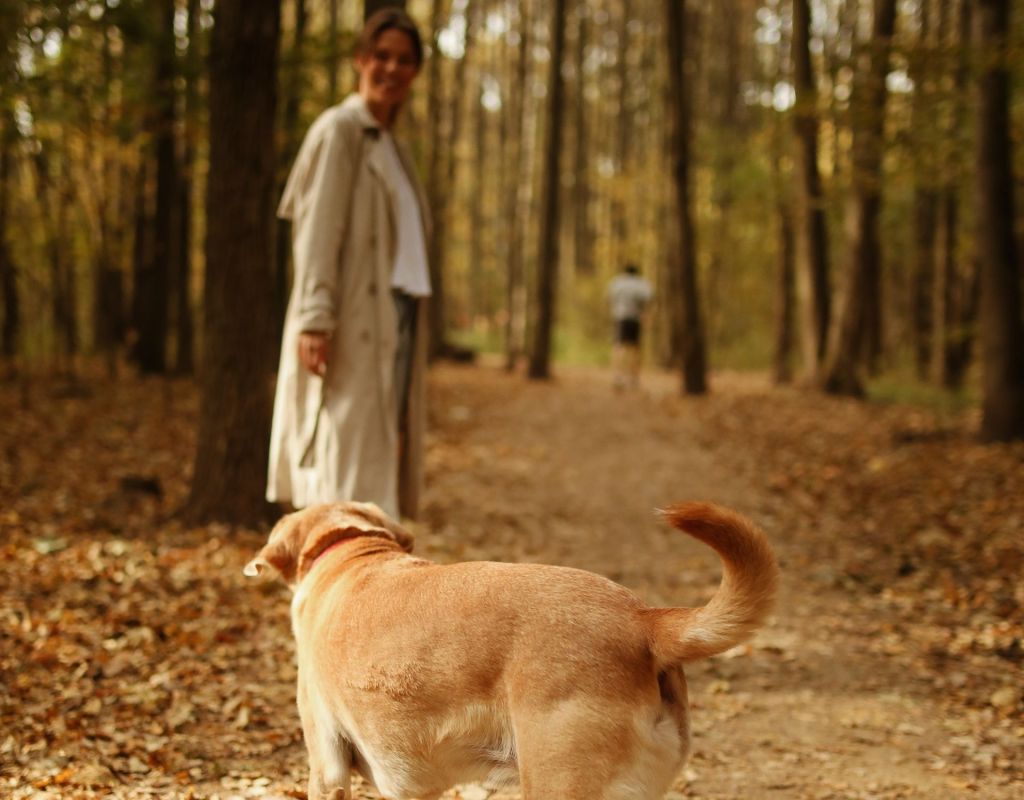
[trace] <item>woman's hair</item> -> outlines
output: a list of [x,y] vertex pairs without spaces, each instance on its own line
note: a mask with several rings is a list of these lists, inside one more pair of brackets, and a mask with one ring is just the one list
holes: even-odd
[[357,55],[364,55],[369,53],[382,33],[390,29],[394,29],[406,34],[411,41],[417,66],[423,65],[423,44],[417,26],[410,16],[403,9],[396,7],[384,7],[373,14],[366,21],[362,31],[357,39],[355,51]]

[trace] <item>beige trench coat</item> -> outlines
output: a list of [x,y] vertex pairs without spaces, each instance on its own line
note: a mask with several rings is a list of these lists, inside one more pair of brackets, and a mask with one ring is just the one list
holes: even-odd
[[[339,105],[328,109],[313,123],[295,160],[277,214],[292,221],[295,278],[285,321],[272,424],[267,497],[272,502],[289,502],[297,508],[321,502],[350,499],[375,502],[391,515],[416,516],[421,485],[427,327],[425,302],[420,300],[410,382],[406,440],[400,450],[394,376],[398,321],[390,289],[396,243],[393,205],[384,179],[386,165],[379,125],[359,95],[352,95]],[[301,331],[325,331],[331,335],[329,364],[323,378],[307,371],[298,360],[297,341]],[[429,217],[425,196],[407,152],[396,142],[401,159],[418,197],[425,233],[429,237]]]

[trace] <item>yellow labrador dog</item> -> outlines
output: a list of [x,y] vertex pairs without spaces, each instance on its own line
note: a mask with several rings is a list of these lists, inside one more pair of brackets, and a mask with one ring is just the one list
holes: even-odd
[[342,503],[315,506],[283,517],[244,574],[257,575],[263,565],[273,566],[294,590],[291,613],[298,663],[297,700],[310,762],[309,800],[349,800],[351,771],[357,771],[386,798],[431,800],[458,782],[519,780],[525,800],[654,800],[663,796],[686,760],[689,744],[688,700],[682,664],[725,651],[747,638],[764,620],[776,590],[779,569],[766,538],[750,521],[724,508],[698,503],[680,504],[665,511],[669,523],[713,547],[725,563],[722,583],[708,604],[699,608],[650,608],[624,587],[594,573],[554,566],[475,562],[442,565],[411,556],[413,536],[372,504]]

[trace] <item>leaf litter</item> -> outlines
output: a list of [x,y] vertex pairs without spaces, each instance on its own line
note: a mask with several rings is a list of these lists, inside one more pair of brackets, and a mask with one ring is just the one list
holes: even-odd
[[[555,382],[530,383],[496,369],[440,366],[432,371],[426,510],[415,526],[418,552],[440,561],[484,559],[557,563],[594,570],[626,584],[652,604],[695,605],[705,602],[720,576],[714,556],[661,526],[652,510],[682,499],[709,499],[736,507],[762,524],[778,548],[785,578],[778,611],[754,641],[689,669],[695,753],[669,798],[1018,798],[1024,791],[1024,446],[977,444],[975,413],[939,415],[913,407],[870,405],[768,386],[751,376],[716,375],[712,395],[680,398],[676,376],[648,374],[643,392],[616,394],[603,370],[561,369]],[[283,584],[245,579],[240,570],[267,533],[218,525],[188,527],[174,514],[187,501],[198,399],[190,382],[165,379],[84,380],[73,393],[38,377],[30,386],[0,386],[0,724],[0,795],[13,798],[305,798],[305,757],[294,699],[295,667]],[[515,792],[471,785],[450,791],[449,799],[514,798]],[[374,796],[360,783],[357,798]]]

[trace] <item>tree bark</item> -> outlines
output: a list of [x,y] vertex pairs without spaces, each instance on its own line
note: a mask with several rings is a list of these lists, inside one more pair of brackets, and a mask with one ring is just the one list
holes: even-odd
[[196,160],[196,143],[198,139],[199,87],[202,59],[200,47],[199,0],[186,0],[188,49],[185,61],[184,79],[185,87],[182,112],[183,130],[182,160],[179,179],[177,264],[178,270],[177,342],[175,372],[181,375],[192,375],[195,365],[194,320],[191,294],[193,213],[192,202]]
[[271,411],[272,340],[278,332],[271,329],[272,231],[275,179],[274,139],[278,40],[280,23],[280,0],[219,0],[216,6],[210,60],[210,164],[208,181],[203,363],[201,371],[198,440],[188,513],[193,519],[251,523],[265,517],[270,509],[264,500]]
[[444,154],[452,143],[444,140],[442,104],[443,91],[442,58],[439,41],[445,20],[445,0],[432,0],[431,13],[431,52],[427,70],[429,119],[429,133],[430,155],[427,169],[426,190],[434,218],[434,234],[429,241],[429,266],[432,290],[432,296],[429,305],[429,351],[433,359],[443,353],[446,339],[446,331],[444,311],[443,236],[440,229],[444,227],[445,192],[444,179]]
[[507,315],[505,330],[506,369],[512,372],[523,349],[522,330],[525,326],[524,290],[524,219],[523,208],[529,173],[524,155],[529,128],[524,99],[526,90],[533,21],[531,2],[525,0],[520,5],[520,38],[513,81],[509,91],[510,99],[509,120],[513,129],[512,177],[505,189],[505,219],[509,226],[506,293]]
[[406,4],[405,0],[365,0],[364,7],[364,20],[369,18],[373,14],[384,8],[391,7],[405,8]]
[[[174,0],[161,0],[156,10],[159,22],[154,83],[155,112],[151,124],[156,164],[156,197],[153,221],[153,249],[146,268],[149,273],[138,290],[145,290],[141,305],[146,310],[136,320],[138,335],[137,349],[138,365],[142,373],[163,373],[167,367],[168,297],[172,276],[177,277],[177,244],[176,230],[180,179],[177,160],[175,134],[176,119],[174,83],[175,73]],[[174,286],[176,293],[182,287]]]
[[808,0],[794,0],[792,55],[796,101],[794,112],[794,123],[796,142],[796,256],[799,304],[802,327],[801,338],[805,377],[812,382],[817,380],[825,350],[831,313],[830,305],[828,239],[825,212],[825,199],[818,167],[818,129],[817,90],[810,54],[810,9]]
[[553,335],[556,318],[559,258],[560,182],[564,105],[563,101],[564,87],[562,72],[565,44],[565,0],[553,0],[547,104],[547,125],[538,257],[537,292],[536,296],[537,314],[527,375],[532,379],[549,379]]
[[575,137],[572,204],[573,208],[573,269],[581,275],[594,275],[595,269],[592,248],[593,237],[590,222],[589,137],[587,113],[585,62],[588,40],[588,3],[584,0],[576,0],[577,37],[575,54],[576,96],[574,101]]
[[1024,438],[1024,334],[1021,321],[1021,288],[1014,231],[1013,161],[1010,128],[1010,76],[1008,62],[1010,0],[978,0],[975,5],[973,38],[976,55],[983,60],[975,85],[975,176],[976,236],[981,277],[980,339],[983,370],[983,393],[981,435],[985,441],[1006,441]]
[[700,305],[696,257],[696,235],[690,191],[691,135],[690,104],[684,72],[687,46],[686,14],[684,4],[675,0],[664,0],[670,95],[670,121],[672,129],[672,143],[670,151],[675,199],[673,213],[679,236],[679,298],[682,324],[680,348],[683,391],[688,394],[704,394],[707,390],[707,372],[704,331]]
[[20,334],[20,298],[17,287],[17,269],[10,250],[7,245],[7,233],[9,225],[10,193],[11,177],[13,169],[13,151],[16,140],[16,131],[13,117],[5,113],[0,118],[0,292],[3,316],[0,326],[0,353],[5,359],[12,360],[18,352],[18,342]]
[[[276,198],[282,195],[289,169],[300,146],[302,133],[299,127],[299,109],[301,104],[305,55],[305,37],[308,18],[306,0],[294,0],[294,16],[291,47],[287,62],[282,65],[285,71],[282,125],[284,145],[278,158],[280,178],[277,185]],[[291,225],[288,220],[278,219],[276,223],[273,293],[273,326],[277,331],[283,328],[288,300],[289,288],[289,266],[291,258]],[[277,362],[280,341],[278,338],[272,361]]]
[[862,55],[857,85],[854,90],[852,106],[855,112],[852,149],[853,153],[853,186],[846,217],[849,259],[846,271],[847,284],[842,306],[834,323],[826,364],[820,384],[829,393],[857,396],[864,395],[864,384],[860,372],[866,356],[868,361],[877,356],[880,341],[881,311],[881,246],[878,236],[878,221],[882,200],[882,158],[884,151],[884,127],[887,92],[885,82],[889,66],[889,55],[895,24],[896,0],[875,0],[872,36]]

